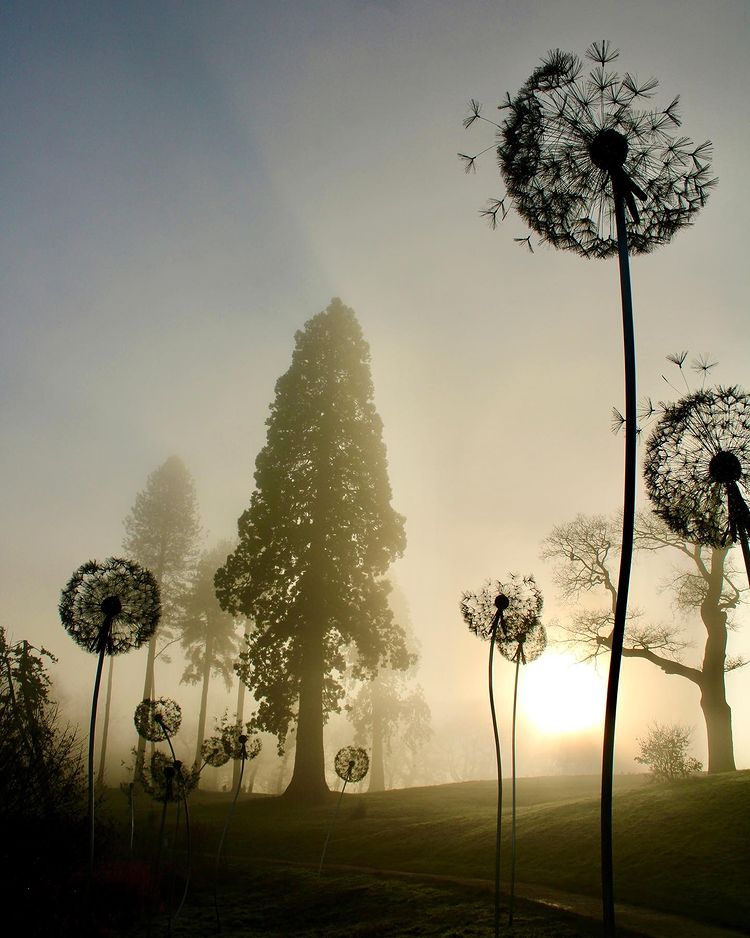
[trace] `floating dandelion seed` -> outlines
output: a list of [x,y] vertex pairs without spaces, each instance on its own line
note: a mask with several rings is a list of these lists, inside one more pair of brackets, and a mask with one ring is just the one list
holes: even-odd
[[366,775],[369,769],[369,758],[366,751],[359,747],[347,746],[338,751],[334,760],[334,768],[338,777],[342,779],[344,783],[336,804],[336,808],[328,830],[321,855],[318,870],[318,877],[321,875],[325,856],[332,831],[334,827],[346,786],[350,782],[355,783],[361,781]]
[[691,542],[722,548],[728,541],[740,542],[750,583],[750,551],[747,544],[750,531],[750,510],[746,502],[750,493],[750,396],[737,386],[696,391],[673,404],[662,405],[662,412],[648,441],[644,473],[647,491],[657,513],[673,531]]
[[[664,108],[643,108],[659,86],[654,78],[642,81],[627,73],[622,78],[611,69],[619,54],[606,40],[589,45],[585,55],[593,67],[586,73],[578,56],[558,49],[548,53],[514,98],[508,95],[500,110],[507,112],[502,125],[486,119],[473,99],[465,127],[484,120],[497,130],[497,159],[508,193],[521,216],[543,241],[591,259],[618,255],[621,286],[625,367],[625,474],[622,542],[605,717],[602,769],[602,896],[605,933],[615,934],[612,844],[612,801],[615,721],[634,534],[637,424],[635,344],[628,254],[646,253],[669,241],[679,229],[691,224],[717,180],[710,175],[711,141],[696,145],[686,136],[673,136],[681,124],[676,97]],[[494,228],[497,221],[494,199],[486,213]],[[463,158],[475,161],[479,154]]]
[[179,730],[181,723],[181,708],[174,700],[162,697],[157,699],[145,699],[138,704],[134,713],[134,723],[138,733],[142,737],[152,742],[169,741]]
[[88,806],[90,847],[89,854],[89,879],[93,872],[95,827],[94,810],[94,749],[97,708],[104,656],[124,653],[139,646],[149,639],[157,627],[161,611],[158,585],[150,572],[137,564],[120,558],[110,558],[101,563],[89,561],[77,569],[63,590],[59,605],[59,612],[62,624],[73,640],[87,650],[98,654],[90,720],[88,755]]

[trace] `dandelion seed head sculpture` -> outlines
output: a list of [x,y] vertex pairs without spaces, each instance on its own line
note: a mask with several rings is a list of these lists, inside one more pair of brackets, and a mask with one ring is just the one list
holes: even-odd
[[152,742],[159,742],[175,735],[181,724],[181,708],[175,701],[167,698],[150,699],[146,698],[137,705],[134,714],[134,724],[140,736]]
[[197,786],[199,779],[199,772],[192,769],[187,769],[181,761],[172,759],[161,752],[155,751],[147,768],[145,764],[141,772],[141,779],[146,790],[155,800],[163,802],[170,801],[179,802]]
[[76,643],[90,652],[101,652],[103,643],[105,653],[111,655],[119,654],[140,646],[152,636],[158,624],[161,611],[158,585],[150,572],[133,562],[119,558],[109,558],[103,562],[89,561],[78,568],[62,591],[59,612],[63,626]]
[[243,731],[242,723],[236,723],[223,726],[220,733],[223,746],[229,758],[236,759],[244,758],[250,760],[256,757],[262,749],[262,742],[260,738],[250,736],[250,727],[248,723]]
[[229,761],[230,755],[226,749],[220,737],[214,736],[204,740],[201,747],[201,755],[205,763],[215,768],[221,767]]
[[334,766],[337,776],[346,782],[353,783],[361,781],[366,775],[369,769],[369,758],[364,748],[349,746],[341,749],[336,755],[334,762]]
[[479,590],[464,592],[461,602],[461,613],[471,632],[484,640],[490,640],[494,617],[501,612],[500,626],[496,633],[496,645],[500,648],[502,640],[509,639],[518,644],[521,637],[532,634],[534,627],[539,624],[539,618],[543,605],[543,598],[533,575],[522,577],[511,573],[505,582],[489,579]]
[[674,532],[689,541],[716,547],[724,546],[730,536],[735,541],[738,522],[748,523],[746,498],[750,495],[750,396],[737,386],[699,391],[689,394],[672,404],[662,405],[662,412],[647,442],[644,476],[647,490],[656,512]]
[[[630,253],[644,253],[669,241],[678,230],[692,223],[716,181],[710,174],[711,142],[695,145],[687,136],[673,136],[681,124],[676,97],[666,107],[643,109],[659,85],[654,78],[642,82],[628,72],[621,77],[610,69],[620,53],[606,41],[594,42],[584,53],[592,66],[587,73],[577,55],[559,50],[550,51],[513,99],[508,95],[501,109],[508,113],[497,129],[497,159],[507,190],[522,218],[545,241],[556,247],[573,250],[585,257],[606,257],[617,253],[614,192],[618,190],[628,206],[627,236]],[[505,218],[504,200],[492,200],[484,214],[495,228],[499,210]],[[479,103],[472,100],[465,127],[484,119]],[[476,158],[461,155],[469,172]]]

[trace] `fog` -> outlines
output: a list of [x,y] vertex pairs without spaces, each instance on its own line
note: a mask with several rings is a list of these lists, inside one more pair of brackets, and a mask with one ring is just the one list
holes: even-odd
[[[680,94],[685,135],[714,143],[718,185],[694,226],[651,254],[632,259],[640,394],[670,400],[668,352],[713,353],[717,383],[747,385],[747,303],[748,5],[742,0],[711,6],[689,0],[653,2],[377,2],[332,0],[326,3],[14,4],[5,8],[0,39],[3,126],[0,379],[2,386],[0,621],[16,639],[25,638],[55,653],[55,692],[69,717],[85,725],[96,661],[69,641],[56,614],[61,589],[81,562],[122,554],[123,520],[150,473],[175,452],[195,479],[206,548],[235,533],[237,518],[248,505],[275,381],[289,366],[296,331],[337,296],[355,310],[371,348],[376,405],[384,424],[394,507],[406,517],[407,550],[391,572],[406,599],[421,658],[414,680],[423,686],[437,736],[428,753],[432,782],[493,776],[492,741],[486,698],[486,647],[467,631],[458,609],[461,592],[511,571],[534,574],[545,596],[544,622],[564,623],[571,610],[561,600],[539,546],[552,527],[583,513],[612,514],[621,503],[623,438],[610,433],[610,408],[623,409],[622,341],[616,264],[513,241],[528,232],[514,213],[493,233],[477,213],[503,187],[491,153],[467,176],[455,154],[489,145],[493,137],[462,129],[468,99],[479,98],[490,114],[507,91],[515,92],[550,47],[582,51],[604,36],[621,49],[621,70],[660,78],[659,101]],[[624,661],[617,736],[619,771],[635,771],[635,740],[654,721],[694,726],[694,755],[706,761],[705,731],[695,687],[644,662]],[[519,774],[596,772],[601,723],[550,722],[523,699],[543,658],[522,674]],[[131,716],[142,689],[145,650],[116,661],[108,776],[116,782],[135,739]],[[634,565],[632,601],[664,622],[677,615],[660,583],[672,570],[670,559],[643,556]],[[187,714],[177,750],[192,754],[199,688],[180,686],[181,652],[174,646],[172,664],[157,665],[156,692],[177,697]],[[749,677],[743,669],[727,676],[738,768],[750,767]],[[560,709],[585,684],[593,708],[609,662],[584,673],[562,658],[548,709]],[[508,740],[513,667],[497,662],[502,731]],[[730,654],[750,654],[750,616],[745,606],[730,637]],[[209,700],[209,726],[236,697],[216,680]],[[352,729],[338,716],[328,728],[328,750],[349,741]],[[699,661],[702,629],[697,612],[687,626],[696,643],[685,658]]]

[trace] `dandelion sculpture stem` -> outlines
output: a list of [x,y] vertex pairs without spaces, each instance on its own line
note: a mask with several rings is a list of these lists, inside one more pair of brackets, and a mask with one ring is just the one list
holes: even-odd
[[240,761],[241,761],[239,777],[231,803],[229,812],[224,825],[217,850],[214,875],[214,907],[218,930],[221,934],[221,924],[218,903],[218,885],[220,858],[228,829],[232,818],[241,788],[247,757],[247,736],[241,733],[239,740],[241,747]]
[[497,611],[493,617],[491,626],[488,671],[488,689],[496,757],[497,777],[497,793],[495,857],[494,896],[494,930],[495,938],[499,935],[500,909],[500,865],[501,843],[502,807],[502,772],[500,743],[494,696],[493,667],[493,659],[498,627],[503,618],[503,612],[507,609],[509,602],[507,596],[499,593],[494,602]]
[[339,797],[336,803],[336,807],[332,818],[329,824],[329,826],[320,859],[317,874],[319,878],[321,875],[324,861],[331,835],[334,828],[348,780],[345,778]]
[[521,659],[521,650],[519,646],[516,662],[514,681],[512,720],[512,739],[511,748],[512,770],[512,818],[511,841],[511,868],[508,923],[511,928],[513,924],[514,901],[515,891],[516,847],[516,741],[518,685]]
[[614,626],[611,639],[610,667],[605,712],[602,763],[601,801],[601,840],[602,900],[605,934],[609,936],[615,933],[612,809],[615,736],[618,693],[626,619],[634,537],[636,484],[637,404],[635,343],[625,210],[625,187],[616,174],[612,174],[618,249],[622,311],[625,382],[625,456],[622,536]]
[[93,875],[95,842],[95,802],[94,779],[94,756],[96,719],[104,660],[107,653],[113,623],[115,618],[121,611],[121,603],[117,596],[105,597],[101,604],[101,608],[104,618],[96,642],[95,648],[98,652],[98,659],[92,701],[90,721],[88,753],[88,806],[89,828],[89,887]]
[[369,769],[369,758],[365,750],[359,747],[347,746],[337,752],[334,762],[334,766],[336,773],[344,782],[337,802],[335,811],[327,832],[318,868],[318,877],[321,876],[324,860],[328,845],[339,811],[347,783],[351,782],[355,783],[361,781],[366,775]]

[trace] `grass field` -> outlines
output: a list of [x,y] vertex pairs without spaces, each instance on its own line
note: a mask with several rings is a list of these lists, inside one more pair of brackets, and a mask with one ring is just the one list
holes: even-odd
[[[239,801],[225,846],[219,897],[223,936],[252,936],[470,936],[491,934],[495,788],[489,781],[371,794],[345,795],[320,880],[316,868],[337,795],[326,805],[306,810],[266,796],[248,796]],[[659,785],[650,784],[641,776],[619,777],[615,789],[615,858],[616,900],[750,933],[750,771]],[[519,779],[518,881],[595,897],[599,895],[598,779],[592,777]],[[145,922],[149,859],[158,826],[159,807],[142,796],[137,800],[135,860],[128,856],[126,804],[119,792],[111,792],[101,809],[102,828],[109,826],[108,846],[102,852],[98,933],[129,938],[149,934]],[[163,909],[178,905],[184,862],[180,850],[164,859],[177,871],[172,886],[165,877],[164,908],[152,916],[152,933],[194,936],[217,934],[213,902],[213,858],[229,804],[229,795],[196,792],[190,802],[195,874],[184,910],[172,924]],[[533,904],[519,903],[515,936],[600,935],[598,924]],[[378,875],[371,870],[418,873],[413,879]],[[505,813],[504,845],[509,847],[509,813]],[[430,875],[448,877],[450,881],[429,880]]]

